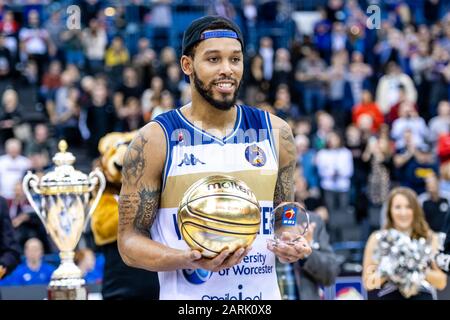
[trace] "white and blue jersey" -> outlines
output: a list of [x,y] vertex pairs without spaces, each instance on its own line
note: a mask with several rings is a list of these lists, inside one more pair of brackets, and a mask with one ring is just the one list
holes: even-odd
[[237,114],[235,126],[223,139],[202,130],[200,126],[187,120],[179,110],[173,110],[160,115],[153,120],[161,126],[165,134],[167,149],[162,181],[162,188],[160,206],[156,219],[151,229],[152,239],[173,248],[187,250],[188,246],[182,238],[177,226],[177,212],[179,204],[186,190],[195,182],[204,177],[215,174],[225,174],[233,176],[245,182],[255,194],[261,207],[261,226],[251,251],[240,264],[228,269],[213,273],[205,270],[181,270],[166,272],[159,272],[160,292],[160,299],[198,299],[202,300],[223,299],[266,299],[280,299],[275,267],[275,255],[266,248],[266,240],[271,237],[270,232],[271,211],[273,206],[273,199],[278,170],[278,161],[269,114],[259,109],[241,105],[236,107]]

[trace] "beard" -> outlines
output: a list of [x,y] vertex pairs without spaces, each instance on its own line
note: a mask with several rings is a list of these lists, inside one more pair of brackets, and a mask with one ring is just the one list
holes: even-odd
[[[224,111],[230,110],[235,104],[237,99],[237,95],[239,91],[240,85],[241,87],[241,82],[237,83],[237,81],[231,78],[224,78],[213,81],[207,85],[202,81],[200,80],[195,71],[193,73],[194,84],[196,89],[199,93],[209,104],[218,109]],[[229,80],[234,81],[235,90],[233,94],[228,94],[218,93],[222,96],[221,100],[214,98],[213,87],[215,82],[221,81],[222,80]]]

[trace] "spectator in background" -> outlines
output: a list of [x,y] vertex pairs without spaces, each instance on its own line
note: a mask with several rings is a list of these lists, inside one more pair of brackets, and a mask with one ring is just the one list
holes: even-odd
[[9,49],[5,45],[5,39],[4,35],[0,33],[0,94],[3,94],[4,89],[10,84],[11,76],[15,72],[14,64],[14,60],[12,55]]
[[384,124],[380,129],[379,136],[371,136],[361,157],[361,160],[369,166],[367,180],[367,190],[366,190],[368,202],[368,228],[364,237],[364,239],[368,238],[369,234],[373,231],[380,228],[380,223],[381,207],[387,199],[391,184],[393,179],[391,179],[391,173],[393,166],[392,159],[393,155],[391,142],[389,136],[389,128]]
[[134,55],[132,63],[138,71],[139,75],[139,82],[145,84],[150,83],[154,76],[156,72],[155,67],[157,59],[156,52],[151,48],[151,44],[148,38],[140,38],[138,42],[138,52]]
[[345,50],[349,52],[353,51],[352,50],[352,47],[348,38],[346,27],[344,23],[339,21],[337,21],[333,23],[331,33],[331,46],[332,52],[337,52]]
[[17,242],[14,234],[14,230],[12,226],[9,214],[8,206],[6,200],[0,196],[0,286],[4,282],[4,278],[12,272],[20,262],[20,248]]
[[330,244],[329,236],[326,230],[325,224],[317,213],[313,211],[309,213],[311,222],[309,230],[305,237],[307,241],[311,244],[314,249],[309,257],[299,262],[294,263],[294,272],[299,293],[299,300],[321,300],[321,288],[333,285],[340,271],[340,263]]
[[90,133],[88,141],[88,153],[91,158],[95,158],[99,155],[98,146],[100,139],[108,133],[115,130],[117,119],[114,107],[108,97],[108,91],[105,85],[98,81],[96,81],[92,93],[92,97],[86,109],[86,124]]
[[[406,234],[413,239],[423,238],[432,246],[432,252],[430,258],[434,257],[438,249],[438,241],[436,236],[430,229],[426,221],[422,210],[417,200],[417,194],[409,188],[394,188],[390,194],[387,203],[387,222],[383,229],[394,229]],[[401,300],[408,299],[401,295],[397,287],[388,278],[380,277],[378,270],[380,262],[375,261],[374,256],[374,252],[378,247],[377,232],[372,234],[367,242],[364,254],[363,271],[363,283],[366,290],[370,291],[376,289],[381,289],[377,294],[377,298],[383,300]],[[436,265],[434,260],[425,275],[425,285],[421,285],[419,291],[409,298],[412,300],[432,300],[435,288],[441,290],[445,288],[447,281],[447,276]]]
[[351,120],[351,108],[352,106],[351,91],[347,81],[348,65],[348,56],[347,52],[343,50],[334,53],[332,57],[332,65],[326,70],[326,78],[328,86],[328,97],[330,104],[330,110],[336,122],[336,126],[339,128],[344,128]]
[[13,58],[16,56],[18,51],[17,39],[16,37],[19,30],[19,24],[15,20],[13,11],[8,10],[4,14],[0,23],[0,32],[4,37],[4,45],[10,52]]
[[429,132],[428,128],[424,119],[419,116],[413,104],[408,101],[404,101],[399,107],[399,118],[394,121],[392,125],[391,136],[395,143],[397,149],[404,148],[405,146],[404,134],[406,131],[410,131],[417,146],[422,145],[428,142],[429,136]]
[[50,64],[47,72],[44,74],[41,86],[40,87],[40,94],[42,102],[44,103],[48,100],[54,100],[56,93],[57,89],[62,85],[61,79],[61,75],[62,69],[60,60],[53,60]]
[[403,73],[397,63],[392,61],[387,64],[386,70],[386,74],[381,77],[378,83],[376,94],[376,101],[384,115],[390,111],[390,107],[397,103],[399,101],[399,97],[400,85],[404,87],[408,101],[416,104],[417,96],[417,92],[413,82],[411,78],[407,74]]
[[63,41],[63,45],[65,54],[65,59],[66,63],[75,65],[80,68],[84,68],[85,62],[85,58],[83,52],[82,34],[81,30],[77,29],[66,29],[61,34],[61,40]]
[[[140,128],[146,124],[143,118],[142,110],[140,102],[136,97],[131,97],[126,100],[125,105],[126,115],[122,122],[123,122],[121,126],[124,132],[128,132],[140,129]],[[170,102],[173,103],[173,98]],[[169,102],[164,102],[167,103]]]
[[99,23],[98,19],[91,19],[89,22],[89,28],[84,29],[82,33],[82,42],[84,50],[85,55],[87,60],[87,68],[90,74],[94,74],[101,71],[103,67],[105,52],[107,44],[107,37],[106,33],[104,29]]
[[448,134],[450,131],[450,102],[444,100],[439,103],[438,108],[438,115],[432,118],[429,123],[430,141],[436,144],[440,135],[444,134]]
[[179,99],[181,95],[181,88],[184,83],[181,79],[180,69],[178,65],[176,64],[172,64],[168,66],[167,71],[167,76],[165,84],[165,88],[171,93],[176,103],[174,107],[179,105]]
[[109,76],[115,84],[117,80],[121,76],[124,66],[129,62],[130,58],[129,53],[127,49],[124,45],[123,40],[120,36],[115,36],[112,41],[111,44],[105,53],[105,65],[106,69],[110,71]]
[[338,259],[331,246],[325,224],[328,214],[324,205],[320,202],[320,198],[315,198],[308,194],[306,182],[301,175],[295,174],[295,200],[301,203],[308,210],[310,217],[310,225],[307,233],[306,238],[315,250],[305,261],[298,262],[293,265],[296,282],[300,300],[321,300],[320,287],[329,286],[333,284],[340,271]]
[[258,54],[250,58],[250,62],[249,72],[244,73],[244,83],[246,84],[246,88],[245,92],[244,99],[248,105],[256,105],[263,101],[267,101],[268,97],[267,93],[270,88],[270,83],[264,79],[264,71],[263,58]]
[[169,42],[170,29],[173,23],[172,12],[172,8],[171,4],[172,0],[158,0],[153,3],[152,7],[151,18],[151,22],[153,30],[153,39],[152,41],[155,45],[156,52],[160,52],[162,48],[166,47]]
[[418,200],[422,207],[425,215],[425,218],[431,229],[436,233],[445,231],[443,229],[446,218],[450,208],[450,193],[444,192],[440,190],[439,185],[439,180],[435,173],[432,173],[425,179],[426,183],[426,191],[419,195]]
[[48,20],[44,22],[44,29],[48,31],[49,37],[51,42],[55,48],[55,52],[50,56],[53,58],[62,58],[63,56],[62,47],[63,49],[63,42],[61,38],[61,35],[66,28],[67,28],[65,19],[61,18],[61,11],[57,10],[51,12],[50,16]]
[[49,134],[48,124],[40,123],[35,126],[34,131],[33,139],[26,144],[25,151],[25,155],[28,157],[34,154],[41,154],[46,155],[47,159],[51,159],[56,152],[56,142]]
[[301,91],[303,94],[303,102],[302,104],[306,115],[312,115],[315,111],[324,109],[326,94],[325,96],[326,74],[326,64],[320,57],[317,51],[311,48],[307,54],[307,56],[298,63],[296,70],[295,78],[301,84]]
[[155,105],[152,112],[152,120],[162,113],[172,110],[174,107],[174,101],[172,96],[169,91],[165,90],[161,93],[161,98],[160,103],[159,105]]
[[158,76],[154,76],[151,81],[150,87],[143,92],[141,100],[142,109],[145,121],[150,121],[153,109],[157,105],[159,105],[161,98],[161,94],[164,88],[164,84],[162,78]]
[[362,90],[363,90],[368,78],[373,75],[373,71],[370,65],[364,63],[364,58],[362,53],[358,51],[354,51],[351,56],[351,60],[348,71],[347,80],[349,83],[353,102],[356,104],[360,103],[362,96]]
[[333,117],[329,114],[323,111],[319,111],[316,115],[317,129],[315,133],[312,138],[312,145],[314,149],[319,150],[325,148],[326,144],[327,135],[334,129],[334,121]]
[[1,143],[5,143],[7,140],[15,137],[15,129],[21,124],[23,120],[23,116],[20,110],[19,105],[19,98],[17,92],[13,89],[8,89],[4,91],[2,98],[2,109],[0,112],[0,125]]
[[211,15],[217,15],[221,16],[234,20],[236,13],[235,9],[232,3],[228,0],[216,0],[211,2],[207,10],[208,14]]
[[311,137],[312,133],[312,125],[311,121],[307,118],[301,118],[297,121],[296,122],[294,130],[294,136],[300,135],[304,135],[309,138]]
[[355,211],[357,220],[359,223],[364,220],[367,216],[368,203],[367,196],[367,180],[370,169],[366,162],[362,160],[362,155],[365,149],[370,136],[367,136],[362,130],[357,127],[351,125],[346,128],[345,135],[346,146],[352,155],[353,165],[353,174],[351,178],[350,198],[350,202]]
[[385,122],[390,126],[392,126],[393,122],[399,118],[400,106],[405,103],[405,104],[408,103],[413,105],[415,110],[417,110],[416,104],[409,100],[406,92],[406,88],[402,85],[399,85],[398,92],[399,96],[398,97],[398,101],[394,105],[390,106],[389,111],[385,116]]
[[400,184],[402,186],[409,187],[419,194],[425,192],[425,180],[430,174],[437,173],[438,169],[438,166],[430,147],[426,144],[418,144],[414,139],[413,133],[409,130],[405,130],[403,138],[405,142],[405,147],[397,148],[397,151],[393,159],[396,172],[396,179]]
[[259,55],[262,57],[263,61],[263,77],[266,81],[270,81],[272,79],[274,67],[274,59],[275,51],[273,45],[273,40],[269,37],[261,37],[260,42]]
[[371,129],[372,133],[377,133],[380,127],[384,121],[384,117],[377,104],[373,100],[372,93],[368,90],[363,90],[361,103],[353,107],[352,115],[353,123],[358,126],[359,121],[361,117],[365,116],[369,116],[372,120],[372,124]]
[[289,91],[289,87],[285,84],[281,84],[277,89],[275,99],[273,106],[274,107],[275,115],[285,120],[290,119],[295,119],[293,120],[299,119],[300,115],[300,109],[298,105],[292,103],[291,98]]
[[44,71],[44,67],[48,57],[48,54],[54,55],[56,49],[55,48],[51,41],[48,31],[40,27],[40,20],[38,11],[34,10],[29,10],[27,18],[28,26],[21,29],[19,33],[19,36],[21,52],[25,55],[25,61],[32,60],[36,63],[38,71],[38,82],[40,83]]
[[429,98],[429,92],[426,91],[429,89],[431,79],[430,75],[430,71],[432,70],[434,62],[429,50],[430,46],[428,42],[420,41],[417,45],[417,50],[411,54],[410,63],[410,67],[412,71],[413,79],[420,93],[418,97],[418,104],[420,108],[419,112],[421,116],[429,118],[429,112],[428,107],[426,102]]
[[316,23],[314,26],[314,36],[313,41],[315,46],[318,50],[321,56],[328,62],[330,61],[331,53],[331,21],[328,19],[326,10],[322,7],[319,7],[317,11],[320,15],[320,19]]
[[309,188],[314,189],[318,192],[319,190],[319,178],[316,166],[315,165],[315,160],[316,154],[315,150],[310,148],[310,142],[308,137],[302,134],[300,134],[295,136],[295,142],[297,154],[297,163],[302,170],[304,177]]
[[168,81],[167,80],[167,69],[168,69],[170,65],[178,63],[176,54],[175,50],[171,47],[165,47],[161,50],[160,55],[159,64],[157,70],[157,75],[163,78],[164,82]]
[[76,251],[74,259],[75,264],[81,269],[82,275],[85,280],[87,284],[95,284],[101,283],[102,279],[102,274],[96,268],[96,257],[94,253],[91,249],[85,248]]
[[25,256],[25,261],[18,266],[11,275],[4,279],[4,285],[17,286],[32,285],[36,285],[40,284],[47,285],[50,281],[52,273],[57,268],[43,261],[43,253],[44,253],[42,244],[40,240],[36,238],[30,238],[25,244],[24,254]]
[[349,212],[350,191],[351,183],[351,178],[353,174],[353,161],[351,152],[343,144],[342,139],[337,132],[334,131],[327,134],[326,140],[327,146],[317,153],[316,162],[320,179],[320,184],[323,191],[324,198],[330,217],[329,225],[332,238],[334,241],[344,240],[338,225],[334,223],[334,218],[342,219],[344,216],[347,223],[351,218]]
[[278,48],[275,53],[275,57],[273,73],[270,86],[272,88],[278,88],[282,84],[290,86],[293,80],[292,73],[292,67],[290,53],[288,49],[284,48]]
[[0,195],[4,197],[8,202],[9,205],[14,198],[15,194],[15,185],[20,181],[21,181],[26,172],[30,167],[31,164],[29,159],[21,155],[22,149],[21,142],[14,138],[13,138],[6,141],[5,146],[6,154],[1,156],[0,157]]
[[21,254],[23,254],[23,248],[25,248],[25,243],[32,238],[37,238],[43,243],[44,251],[48,253],[52,252],[52,250],[45,227],[29,203],[22,189],[22,180],[16,183],[14,190],[15,192],[15,196],[10,205],[9,212],[15,234],[21,249]]
[[[140,99],[143,91],[141,86],[138,81],[137,73],[135,69],[131,67],[126,67],[123,72],[123,79],[115,91],[113,99],[114,107],[119,120],[124,120],[127,116],[127,111],[125,103],[130,97]],[[119,131],[123,131],[123,128],[119,128],[118,127]]]
[[315,212],[320,217],[323,222],[327,223],[329,216],[328,211],[322,198],[320,195],[320,191],[316,188],[312,188],[308,185],[307,181],[304,176],[305,170],[301,167],[297,167],[294,173],[295,182],[294,189],[294,193],[295,201],[301,203],[306,210]]
[[427,107],[430,109],[429,113],[431,117],[435,116],[437,108],[438,103],[442,100],[447,100],[449,92],[448,89],[448,82],[445,76],[446,72],[446,67],[450,62],[450,54],[442,45],[435,41],[432,50],[433,66],[430,72],[430,87],[428,88],[429,92],[429,99]]
[[99,13],[102,7],[102,2],[97,0],[80,0],[79,2],[80,8],[80,12],[84,13],[81,16],[81,21],[83,26],[87,26],[90,20],[96,17]]
[[56,134],[56,138],[59,139],[64,138],[68,140],[68,143],[76,145],[80,143],[81,139],[80,132],[78,126],[80,111],[78,101],[80,94],[79,90],[74,86],[68,71],[66,70],[62,76],[62,86],[57,90],[54,103],[50,99],[47,104],[47,108],[51,124],[55,126]]

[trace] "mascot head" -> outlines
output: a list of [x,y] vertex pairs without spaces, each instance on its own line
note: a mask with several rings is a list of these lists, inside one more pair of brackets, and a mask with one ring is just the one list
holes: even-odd
[[121,186],[121,172],[123,165],[124,157],[127,150],[129,144],[136,134],[136,131],[126,133],[122,133],[116,132],[110,133],[105,136],[100,140],[98,148],[100,153],[100,165],[103,171],[108,182],[117,186]]
[[130,143],[138,131],[127,133],[118,133],[116,132],[108,134],[101,139],[98,146],[101,157],[97,160],[108,182],[107,187],[100,200],[91,218],[91,228],[93,232],[95,243],[100,246],[117,241],[118,220],[119,216],[118,207],[118,201],[122,178],[121,173],[125,154]]

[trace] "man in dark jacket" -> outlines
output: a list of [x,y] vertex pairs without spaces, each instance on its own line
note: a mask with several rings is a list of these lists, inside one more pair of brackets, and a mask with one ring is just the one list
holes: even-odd
[[20,249],[14,235],[14,230],[12,226],[6,201],[3,197],[0,197],[0,279],[12,272],[20,261]]
[[310,229],[311,235],[306,237],[310,241],[313,251],[307,258],[302,260],[294,265],[294,271],[299,292],[299,300],[317,300],[321,299],[319,292],[320,286],[329,286],[333,284],[340,271],[340,263],[329,242],[329,236],[325,228],[325,224],[318,214],[310,211]]
[[436,257],[436,262],[439,267],[440,268],[448,274],[450,273],[450,210],[447,214],[442,230],[442,231],[446,236],[444,243],[441,245],[440,252]]

